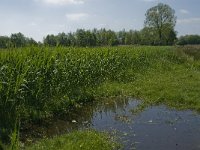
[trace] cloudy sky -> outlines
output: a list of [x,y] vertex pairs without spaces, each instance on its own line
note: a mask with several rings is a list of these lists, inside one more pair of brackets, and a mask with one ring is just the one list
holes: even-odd
[[32,37],[36,40],[42,40],[45,35],[50,34],[56,34],[60,32],[66,32],[74,31],[78,28],[90,29],[95,28],[104,28],[111,29],[117,31],[124,29],[128,30],[130,29],[134,29],[138,30],[142,28],[144,24],[145,14],[146,10],[160,2],[168,4],[176,11],[177,21],[176,30],[178,31],[178,35],[193,34],[200,34],[200,0],[0,0],[0,16],[1,20],[0,25],[0,35],[9,35],[13,33],[21,32],[27,36]]

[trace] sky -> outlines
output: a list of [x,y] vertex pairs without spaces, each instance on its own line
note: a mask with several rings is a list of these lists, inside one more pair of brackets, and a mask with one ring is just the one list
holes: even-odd
[[75,31],[79,28],[90,29],[96,28],[98,29],[102,28],[111,29],[117,31],[124,29],[129,30],[129,29],[138,30],[142,29],[144,25],[145,15],[146,11],[150,8],[158,4],[159,2],[167,4],[175,10],[177,18],[176,31],[178,32],[178,36],[189,34],[200,34],[200,0],[0,0],[0,16],[1,20],[0,25],[0,35],[5,35],[9,36],[13,33],[22,32],[26,37],[31,37],[38,41],[42,41],[44,37],[48,34],[57,34],[61,32],[65,32],[66,33]]

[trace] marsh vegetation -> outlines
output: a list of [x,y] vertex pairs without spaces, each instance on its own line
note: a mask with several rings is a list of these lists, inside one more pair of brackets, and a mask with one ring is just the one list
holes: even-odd
[[37,48],[37,47],[18,49],[0,52],[1,66],[0,98],[1,100],[0,106],[1,116],[1,140],[8,141],[15,128],[19,129],[19,121],[22,125],[28,122],[38,122],[50,117],[65,114],[73,107],[77,107],[84,102],[114,96],[129,96],[142,99],[143,101],[140,107],[142,108],[146,106],[157,104],[162,104],[179,109],[189,109],[199,111],[200,109],[199,91],[200,81],[200,62],[193,55],[189,55],[180,48],[172,47],[161,47],[138,46],[134,47],[111,47],[89,48]]
[[[109,133],[94,131],[88,121],[92,122],[95,118],[94,114],[103,114],[103,111],[108,112],[115,116],[115,120],[130,123],[129,116],[116,114],[117,111],[134,115],[142,114],[156,116],[153,112],[160,112],[165,111],[175,117],[175,125],[177,121],[176,114],[183,117],[189,118],[194,125],[193,121],[199,117],[187,117],[193,112],[200,112],[200,50],[199,45],[192,45],[182,46],[187,44],[199,44],[199,35],[188,35],[177,38],[177,33],[175,30],[176,20],[175,11],[167,4],[159,3],[159,4],[147,10],[145,15],[144,28],[139,31],[133,30],[128,31],[124,30],[118,32],[105,29],[96,29],[90,30],[78,29],[73,33],[60,33],[57,35],[48,35],[44,37],[43,42],[36,42],[34,39],[25,37],[22,33],[17,33],[13,34],[9,37],[5,36],[0,36],[0,143],[0,149],[100,149],[116,149],[121,148],[117,138],[113,138]],[[43,128],[64,117],[68,116],[66,120],[71,124],[73,129],[67,129],[67,132],[56,132],[50,136],[41,133],[33,136],[37,131],[38,126]],[[127,96],[128,98],[140,100],[137,106],[131,109],[129,108],[135,101],[126,101]],[[96,110],[96,105],[89,107],[93,102],[98,104],[105,101],[98,113]],[[117,104],[122,101],[116,101],[119,97],[123,99],[124,105]],[[184,115],[176,110],[191,110],[185,111]],[[114,99],[114,105],[110,105],[110,99]],[[82,122],[88,125],[87,128],[78,122]],[[170,125],[174,124],[173,120],[168,120]],[[194,142],[200,136],[195,136],[193,140]],[[164,125],[167,131],[169,126]],[[192,130],[193,133],[199,133],[195,130]],[[61,130],[56,126],[56,131]],[[78,120],[81,115],[82,121]],[[149,120],[150,124],[154,120]],[[131,144],[136,144],[134,140]],[[124,136],[128,135],[125,131]],[[64,120],[64,126],[67,127]],[[188,127],[183,124],[182,127]],[[196,148],[196,142],[193,146]],[[84,113],[80,114],[76,111]],[[100,130],[97,126],[96,130]],[[177,44],[181,46],[174,46]]]

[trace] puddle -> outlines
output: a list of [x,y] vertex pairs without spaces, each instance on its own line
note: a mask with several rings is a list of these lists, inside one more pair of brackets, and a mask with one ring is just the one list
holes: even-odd
[[157,149],[162,150],[200,150],[200,115],[195,114],[191,111],[178,111],[171,109],[169,109],[164,106],[153,106],[146,109],[142,112],[136,115],[131,114],[131,110],[139,104],[139,101],[132,99],[118,99],[113,100],[113,99],[93,103],[74,110],[69,114],[64,117],[50,120],[47,122],[40,125],[36,125],[32,124],[21,131],[22,140],[30,141],[40,138],[45,137],[49,137],[54,136],[60,134],[67,133],[73,130],[89,128],[95,129],[99,131],[106,131],[119,137],[119,141],[124,145],[124,149],[153,150]]

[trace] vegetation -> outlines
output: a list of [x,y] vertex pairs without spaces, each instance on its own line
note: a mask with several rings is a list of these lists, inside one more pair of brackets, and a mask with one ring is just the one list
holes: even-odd
[[[148,59],[148,65],[144,65],[147,67],[144,72],[140,72],[128,70],[126,74],[129,78],[128,82],[106,82],[100,86],[96,92],[97,95],[102,96],[108,96],[127,95],[138,98],[143,100],[142,105],[146,106],[147,105],[162,104],[179,109],[190,109],[200,111],[200,102],[198,97],[200,96],[200,91],[198,87],[200,86],[200,74],[199,70],[200,64],[199,57],[199,50],[198,52],[192,49],[186,51],[185,49],[179,48],[176,51],[176,55],[172,56],[169,52],[165,51],[156,52],[158,53],[155,55],[149,55],[145,58]],[[191,57],[187,56],[190,55]],[[133,78],[133,80],[130,79]]]
[[[120,51],[115,48],[96,48],[92,49],[86,48],[57,48],[53,49],[47,48],[25,48],[12,51],[2,51],[0,54],[0,74],[0,115],[1,119],[0,130],[2,139],[6,140],[14,127],[16,118],[20,118],[22,122],[25,120],[36,120],[41,119],[60,113],[67,111],[70,106],[81,101],[86,101],[94,99],[94,96],[89,89],[93,89],[106,80],[115,80],[117,81],[123,78],[124,73],[120,74],[127,66],[136,65],[141,62],[143,52],[137,54],[140,56],[131,55],[133,49],[120,48],[122,49]],[[136,64],[132,64],[136,61]]]
[[16,34],[11,34],[11,36],[10,37],[6,36],[0,36],[0,47],[1,49],[12,48],[24,47],[31,46],[36,46],[41,44],[39,43],[37,43],[34,39],[25,37],[22,33],[14,33]]
[[[127,31],[123,30],[118,32],[115,32],[111,30],[102,29],[98,30],[97,29],[89,30],[79,29],[75,32],[66,34],[67,33],[60,33],[57,35],[48,35],[44,38],[43,43],[37,42],[34,39],[25,37],[22,33],[20,33],[12,34],[11,37],[4,36],[0,36],[0,48],[3,49],[16,47],[15,48],[23,47],[36,46],[46,45],[44,46],[54,47],[58,46],[67,47],[84,47],[105,46],[127,45],[159,45],[157,36],[151,34],[154,30],[149,28],[145,28],[140,31],[133,30]],[[170,33],[167,37],[162,44],[163,45],[173,45],[175,41],[174,42],[174,38],[176,38],[176,34],[174,33]],[[156,37],[154,38],[151,37]]]
[[[0,48],[8,48],[0,52],[0,142],[0,147],[6,147],[4,143],[11,143],[11,149],[17,146],[19,137],[20,123],[24,124],[28,121],[38,122],[43,119],[68,112],[70,107],[74,107],[80,103],[97,99],[107,96],[132,96],[143,100],[141,108],[154,104],[163,104],[180,109],[192,109],[200,112],[200,74],[199,47],[179,47],[159,46],[155,47],[151,46],[129,46],[107,47],[92,47],[96,46],[135,45],[173,45],[177,36],[174,30],[176,19],[174,10],[167,5],[159,4],[149,9],[146,14],[145,27],[140,31],[124,31],[116,32],[104,29],[96,30],[98,29],[90,30],[79,29],[74,33],[61,33],[57,35],[47,35],[44,39],[43,44],[37,42],[30,38],[25,37],[22,33],[13,34],[9,37],[3,36],[0,37]],[[32,149],[53,149],[58,148],[63,149],[67,147],[73,149],[83,148],[87,149],[91,148],[95,149],[100,146],[104,149],[112,149],[116,146],[112,141],[108,140],[106,135],[92,131],[77,132],[52,139],[43,141],[29,148]],[[198,44],[198,42],[192,43],[193,39],[197,39],[197,36],[194,37],[184,38],[188,40],[187,44]],[[184,45],[180,38],[178,42],[180,45]]]
[[153,105],[164,104],[167,106],[172,107],[178,109],[189,109],[193,110],[200,111],[199,94],[200,91],[198,87],[200,86],[200,72],[195,69],[190,68],[179,65],[171,66],[166,66],[165,70],[160,70],[154,69],[147,71],[144,75],[140,74],[135,77],[137,79],[133,82],[129,83],[117,83],[119,82],[111,83],[109,82],[102,85],[97,93],[99,92],[100,95],[104,95],[111,96],[115,95],[116,96],[120,94],[123,95],[127,95],[131,96],[136,97],[143,100],[141,105],[139,109],[148,107],[149,105]]
[[187,46],[182,46],[178,47],[178,49],[183,51],[185,53],[190,56],[194,59],[196,60],[200,60],[200,46],[198,45],[185,45]]
[[35,121],[49,117],[53,115],[64,113],[73,105],[82,101],[89,101],[101,96],[112,95],[130,95],[141,98],[149,102],[163,103],[183,108],[188,108],[198,110],[200,109],[199,92],[199,67],[200,65],[198,60],[194,60],[179,50],[178,52],[172,47],[119,47],[107,48],[26,48],[13,51],[2,51],[0,54],[0,66],[1,71],[0,80],[0,115],[1,119],[0,130],[1,138],[5,140],[9,138],[8,135],[12,133],[16,123],[19,119],[22,122],[29,120]]
[[46,139],[39,142],[33,145],[26,148],[28,150],[53,150],[57,149],[62,150],[86,150],[94,150],[92,149],[99,150],[115,150],[119,148],[119,144],[116,144],[108,135],[104,133],[100,133],[95,131],[77,131],[79,132],[74,132],[69,134],[57,137],[55,137],[52,139]]
[[89,30],[79,29],[75,32],[66,34],[67,33],[60,33],[57,35],[47,35],[44,39],[43,43],[37,42],[34,39],[25,37],[22,33],[20,33],[12,34],[11,37],[4,36],[0,36],[0,48],[2,49],[17,48],[22,47],[37,46],[41,46],[43,45],[51,47],[61,46],[64,47],[86,47],[105,46],[128,45],[175,45],[173,44],[182,45],[189,45],[200,44],[200,36],[198,35],[190,35],[182,36],[177,39],[176,35],[177,36],[175,31],[171,29],[165,28],[162,32],[162,40],[160,40],[156,29],[151,27],[144,27],[143,29],[139,31],[133,30],[127,31],[123,30],[118,32],[115,32],[111,30],[102,29],[98,30],[97,29]]
[[175,12],[169,5],[161,3],[158,4],[158,5],[151,8],[147,10],[146,14],[145,27],[149,29],[148,33],[151,34],[151,39],[153,36],[154,44],[164,45],[168,45],[173,44],[176,38],[176,33],[174,29],[176,22]]
[[195,45],[200,44],[200,36],[198,35],[184,35],[186,36],[182,36],[178,39],[177,44],[180,45]]

